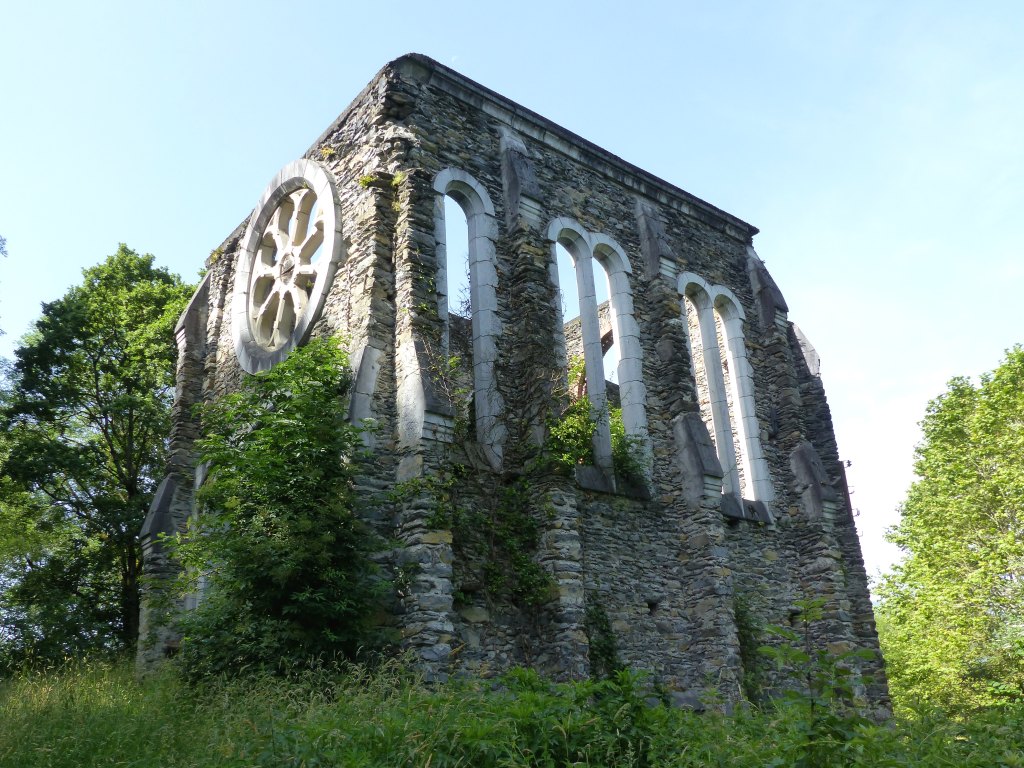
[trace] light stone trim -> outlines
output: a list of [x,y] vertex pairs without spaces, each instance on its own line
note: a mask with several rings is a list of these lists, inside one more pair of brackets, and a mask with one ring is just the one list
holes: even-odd
[[[685,272],[678,275],[678,292],[692,301],[697,311],[706,377],[708,383],[715,440],[723,470],[723,491],[768,504],[773,500],[774,494],[767,463],[762,449],[753,388],[753,371],[747,357],[743,329],[746,314],[736,296],[727,287],[711,284],[695,273]],[[721,321],[725,338],[726,360],[722,360],[717,336],[715,317],[716,312]],[[727,394],[723,368],[724,361],[731,372],[729,386],[731,391]],[[734,420],[740,451],[736,450],[733,435]],[[738,460],[741,464],[745,481],[741,489]],[[732,414],[729,408],[729,393],[734,405]]]
[[435,176],[433,187],[436,193],[434,212],[437,271],[438,312],[443,325],[442,336],[443,354],[448,355],[450,338],[446,235],[444,197],[449,196],[461,207],[466,216],[468,226],[469,268],[476,437],[493,469],[501,469],[506,429],[501,419],[504,403],[497,386],[495,367],[498,357],[498,341],[502,332],[502,324],[498,315],[497,288],[498,280],[495,241],[498,235],[495,208],[484,186],[464,170],[447,167]]
[[353,359],[353,368],[355,373],[349,407],[349,422],[363,428],[360,433],[363,444],[370,449],[375,443],[373,429],[373,399],[381,366],[382,350],[368,344],[361,349]]
[[551,267],[549,271],[554,285],[558,290],[557,245],[562,244],[572,257],[576,272],[587,387],[597,425],[594,441],[595,463],[608,471],[612,470],[610,433],[600,326],[593,266],[595,258],[604,269],[609,279],[609,299],[614,342],[619,345],[620,356],[617,369],[623,422],[626,433],[640,439],[647,451],[646,389],[642,376],[642,354],[629,279],[632,272],[630,262],[621,246],[612,238],[602,233],[592,233],[571,217],[556,217],[548,226],[547,236],[551,244]]
[[[302,159],[288,164],[269,183],[250,218],[241,246],[236,267],[232,305],[232,331],[237,358],[243,370],[252,373],[267,370],[285,358],[294,347],[306,341],[313,323],[318,319],[335,272],[345,257],[339,197],[332,175],[316,161]],[[274,282],[271,290],[298,296],[290,301],[295,312],[290,330],[279,333],[285,301],[279,297],[277,317],[270,342],[260,338],[251,326],[253,310],[250,304],[257,281],[265,276]],[[301,242],[294,242],[300,227],[305,232],[308,226],[309,194],[314,195],[319,206],[319,219],[313,224],[322,233],[321,254],[315,265],[301,262],[309,257],[312,244],[312,233]],[[260,262],[265,239],[274,235],[268,229],[277,227],[277,235],[288,234],[293,240],[273,265]],[[303,206],[295,199],[290,224],[281,220],[286,201],[306,189]],[[299,296],[304,291],[292,280],[297,275],[314,276],[307,297]],[[283,275],[285,257],[298,260],[294,274]]]
[[[586,165],[612,181],[647,199],[654,200],[663,208],[669,208],[685,216],[698,216],[719,223],[726,234],[734,239],[745,241],[757,233],[757,228],[636,166],[628,163],[604,149],[537,114],[494,93],[454,71],[433,62],[426,63],[420,54],[410,54],[396,61],[409,70],[431,71],[430,85],[451,95],[499,122],[517,134],[575,161]],[[336,129],[332,125],[309,151],[315,150],[323,139]],[[344,112],[335,122],[337,126],[346,117]]]
[[691,273],[684,273],[679,276],[680,293],[690,299],[697,312],[701,347],[711,406],[712,427],[714,441],[723,470],[723,492],[741,495],[740,482],[724,375],[715,322],[712,286],[698,276]]
[[748,270],[751,274],[755,303],[762,312],[761,320],[766,332],[770,327],[774,323],[775,330],[785,335],[788,329],[788,305],[779,289],[752,245],[747,245]]

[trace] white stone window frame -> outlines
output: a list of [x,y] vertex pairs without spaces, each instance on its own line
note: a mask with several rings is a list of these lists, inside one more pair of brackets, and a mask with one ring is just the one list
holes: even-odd
[[642,378],[642,357],[639,328],[634,316],[634,304],[629,280],[632,270],[624,250],[615,240],[601,233],[591,233],[572,217],[557,217],[548,225],[547,238],[550,244],[549,277],[560,295],[557,261],[557,246],[561,245],[568,251],[574,262],[580,306],[580,315],[587,389],[597,427],[594,437],[594,456],[596,465],[612,474],[611,443],[601,336],[593,264],[595,258],[608,275],[613,341],[619,348],[619,360],[617,368],[623,423],[626,434],[640,439],[647,450],[646,388]]
[[[746,318],[741,303],[728,288],[710,283],[695,273],[685,272],[678,276],[679,296],[689,298],[697,312],[706,378],[711,402],[712,424],[718,456],[723,470],[723,493],[735,493],[738,497],[769,504],[774,496],[767,464],[760,442],[760,428],[757,420],[752,368],[747,358],[743,327]],[[729,383],[731,392],[727,393],[718,338],[715,314],[720,318],[725,339],[726,359],[731,374]],[[730,394],[736,419],[735,430],[740,444],[738,452],[733,437],[733,416],[730,412],[728,402]],[[737,461],[741,462],[747,487],[741,488]],[[691,336],[687,332],[686,337],[689,345]],[[683,316],[687,309],[682,306]]]
[[[232,330],[237,358],[244,371],[252,373],[268,370],[286,357],[292,349],[308,340],[312,325],[319,317],[336,271],[345,258],[340,202],[333,176],[324,167],[312,160],[300,159],[283,167],[267,186],[252,215],[242,240],[236,267],[232,304]],[[253,266],[268,224],[286,197],[303,188],[311,189],[316,196],[324,222],[324,238],[316,278],[305,308],[286,342],[275,350],[268,349],[258,342],[251,331],[248,306]]]
[[469,277],[472,337],[474,406],[477,441],[484,449],[494,469],[501,467],[506,430],[501,419],[503,400],[498,390],[495,370],[498,357],[498,340],[502,332],[502,324],[497,311],[497,267],[495,242],[498,230],[494,206],[485,188],[470,174],[460,169],[448,167],[434,177],[433,188],[436,192],[434,208],[435,249],[437,265],[436,285],[439,315],[442,323],[442,351],[448,355],[450,335],[445,209],[445,196],[450,197],[462,208],[468,223]]

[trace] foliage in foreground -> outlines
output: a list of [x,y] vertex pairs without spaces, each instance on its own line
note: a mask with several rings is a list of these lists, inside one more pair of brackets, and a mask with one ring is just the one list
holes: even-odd
[[306,659],[340,652],[350,658],[373,638],[371,616],[383,589],[368,554],[374,541],[356,508],[352,462],[361,446],[358,429],[347,422],[347,396],[352,383],[347,355],[335,339],[318,339],[297,350],[270,371],[245,378],[240,388],[202,409],[204,437],[199,443],[201,460],[209,463],[210,474],[199,495],[205,510],[175,553],[185,566],[184,590],[195,592],[199,575],[207,582],[200,605],[181,619],[184,633],[180,655],[182,666],[191,676],[213,675],[251,668],[276,669],[302,663]]
[[877,591],[882,603],[875,609],[894,699],[898,702],[920,700],[963,711],[979,706],[1024,701],[1024,433],[1024,349],[1016,347],[996,370],[983,376],[977,387],[964,377],[950,380],[947,392],[929,404],[922,426],[924,439],[917,448],[915,470],[920,479],[910,487],[899,524],[889,535],[907,554],[907,558],[885,577]]
[[1024,709],[1019,706],[982,710],[962,722],[933,711],[881,725],[860,722],[840,741],[814,744],[806,703],[787,701],[761,709],[740,709],[730,715],[672,709],[648,697],[637,675],[623,671],[608,681],[554,685],[527,671],[517,670],[496,681],[465,681],[429,689],[394,665],[372,672],[359,667],[311,672],[288,678],[257,676],[227,682],[211,680],[198,687],[185,686],[168,671],[139,685],[133,681],[129,667],[82,663],[52,673],[28,673],[0,685],[0,766],[63,768],[128,764],[139,768],[289,766],[472,766],[476,768],[527,766],[751,766],[828,766],[1002,768],[1024,765]]
[[83,271],[83,282],[43,308],[41,316],[17,348],[0,394],[0,673],[30,661],[43,664],[81,653],[118,652],[135,644],[138,624],[140,560],[138,533],[164,467],[176,353],[172,329],[192,290],[175,275],[154,266],[154,259],[122,246],[103,263]]

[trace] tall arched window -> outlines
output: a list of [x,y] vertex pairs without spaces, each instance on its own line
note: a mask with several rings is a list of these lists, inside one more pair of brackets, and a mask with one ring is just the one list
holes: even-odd
[[[500,468],[505,432],[500,419],[502,403],[495,379],[495,364],[497,360],[497,341],[501,333],[501,323],[497,313],[497,273],[494,241],[498,233],[494,208],[484,187],[469,174],[458,169],[448,168],[437,174],[434,181],[436,195],[434,211],[436,248],[438,268],[437,282],[438,308],[442,324],[442,354],[449,354],[452,323],[455,317],[468,312],[471,326],[471,359],[473,375],[473,398],[477,440],[486,451],[493,466]],[[459,247],[449,254],[445,200],[455,202],[466,217],[465,258]],[[468,305],[460,302],[460,285],[468,264]]]
[[[629,262],[620,246],[608,236],[589,232],[573,219],[562,217],[551,222],[547,235],[552,245],[552,280],[564,296],[571,295],[571,290],[562,291],[561,284],[569,282],[568,275],[574,274],[580,322],[587,392],[592,404],[597,425],[594,442],[594,454],[597,465],[611,471],[611,441],[609,429],[605,363],[599,309],[598,278],[606,293],[610,307],[613,341],[618,348],[615,377],[619,386],[623,423],[627,434],[646,440],[646,392],[643,382],[638,327],[634,318],[632,297],[628,277],[631,271]],[[571,273],[564,264],[563,249],[571,261]]]
[[761,446],[755,410],[752,373],[747,357],[743,334],[744,313],[737,299],[727,288],[710,284],[695,274],[685,273],[679,276],[679,290],[688,331],[688,339],[702,417],[709,428],[723,471],[723,491],[748,500],[770,502],[772,495],[772,488]]

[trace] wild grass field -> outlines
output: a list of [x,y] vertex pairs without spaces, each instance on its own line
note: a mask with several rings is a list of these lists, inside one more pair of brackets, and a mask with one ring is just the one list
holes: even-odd
[[521,669],[491,681],[460,681],[441,686],[427,687],[396,663],[371,672],[359,667],[306,673],[286,678],[260,676],[188,686],[169,670],[138,684],[128,663],[78,662],[59,670],[22,674],[0,683],[0,766],[7,768],[85,768],[91,766],[130,766],[134,768],[204,768],[357,766],[486,767],[539,766],[824,766],[937,766],[991,768],[1024,766],[1024,707],[1008,707],[977,712],[962,721],[936,712],[914,712],[883,724],[791,699],[762,708],[742,707],[729,714],[713,711],[699,713],[666,707],[633,673],[621,673],[607,681],[554,684]]

